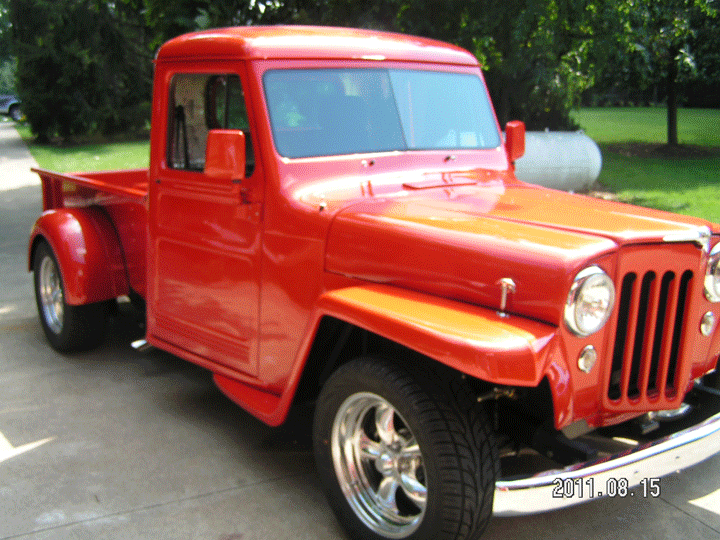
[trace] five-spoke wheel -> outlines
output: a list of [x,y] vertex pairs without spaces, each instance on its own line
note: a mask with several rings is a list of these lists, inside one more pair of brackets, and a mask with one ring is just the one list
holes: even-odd
[[403,418],[389,402],[375,394],[363,392],[355,394],[346,399],[337,411],[332,431],[331,448],[335,470],[342,489],[355,513],[368,528],[381,535],[392,538],[405,538],[418,527],[422,520],[427,501],[427,489],[422,454],[416,439]]
[[359,358],[342,365],[327,380],[317,401],[313,434],[314,451],[318,470],[332,508],[352,537],[358,539],[469,540],[477,538],[485,528],[492,512],[494,486],[499,470],[496,443],[481,408],[459,388],[451,388],[452,382],[413,377],[399,365],[381,358]]

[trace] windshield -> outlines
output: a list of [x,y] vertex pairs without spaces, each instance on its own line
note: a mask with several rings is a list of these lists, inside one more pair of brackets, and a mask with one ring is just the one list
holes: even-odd
[[495,148],[501,144],[492,109],[480,77],[472,74],[406,70],[368,69],[342,69],[312,70],[279,70],[267,72],[264,77],[264,86],[276,148],[283,157],[292,158],[392,151],[476,149]]

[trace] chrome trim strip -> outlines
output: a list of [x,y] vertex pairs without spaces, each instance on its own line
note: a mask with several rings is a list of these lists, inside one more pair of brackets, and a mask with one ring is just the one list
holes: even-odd
[[711,231],[709,227],[705,226],[701,226],[696,229],[692,230],[671,233],[663,237],[663,242],[670,243],[693,242],[703,249],[705,253],[709,253],[711,235]]
[[548,471],[526,478],[496,482],[493,514],[497,516],[508,516],[527,515],[565,508],[600,497],[553,498],[556,479],[578,479],[580,483],[592,477],[596,491],[604,492],[607,481],[611,479],[628,479],[628,489],[638,485],[645,479],[662,477],[696,464],[720,452],[720,412],[710,418],[696,425],[653,442],[638,446],[608,458],[569,466],[564,469]]

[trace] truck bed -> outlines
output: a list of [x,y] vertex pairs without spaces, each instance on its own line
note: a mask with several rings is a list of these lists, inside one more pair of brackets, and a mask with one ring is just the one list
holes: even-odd
[[67,207],[86,206],[94,204],[103,204],[109,195],[141,202],[148,193],[148,169],[141,169],[80,173],[59,173],[42,169],[33,168],[33,172],[39,174],[43,187],[43,200],[44,210]]
[[147,218],[148,169],[79,173],[61,173],[40,169],[32,169],[42,179],[43,203],[44,211],[72,208],[99,207],[103,210],[102,214],[112,223],[112,227],[120,243],[129,284],[133,291],[144,297],[146,284],[146,260],[145,245],[147,229]]

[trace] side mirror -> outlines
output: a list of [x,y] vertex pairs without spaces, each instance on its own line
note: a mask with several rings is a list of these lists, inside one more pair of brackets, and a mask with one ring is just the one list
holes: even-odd
[[525,124],[521,121],[514,120],[507,123],[505,131],[506,139],[505,145],[508,159],[513,163],[524,155],[525,151]]
[[243,131],[233,130],[218,130],[209,130],[207,140],[205,166],[205,174],[209,177],[219,181],[241,181],[245,178],[246,160],[245,137]]

